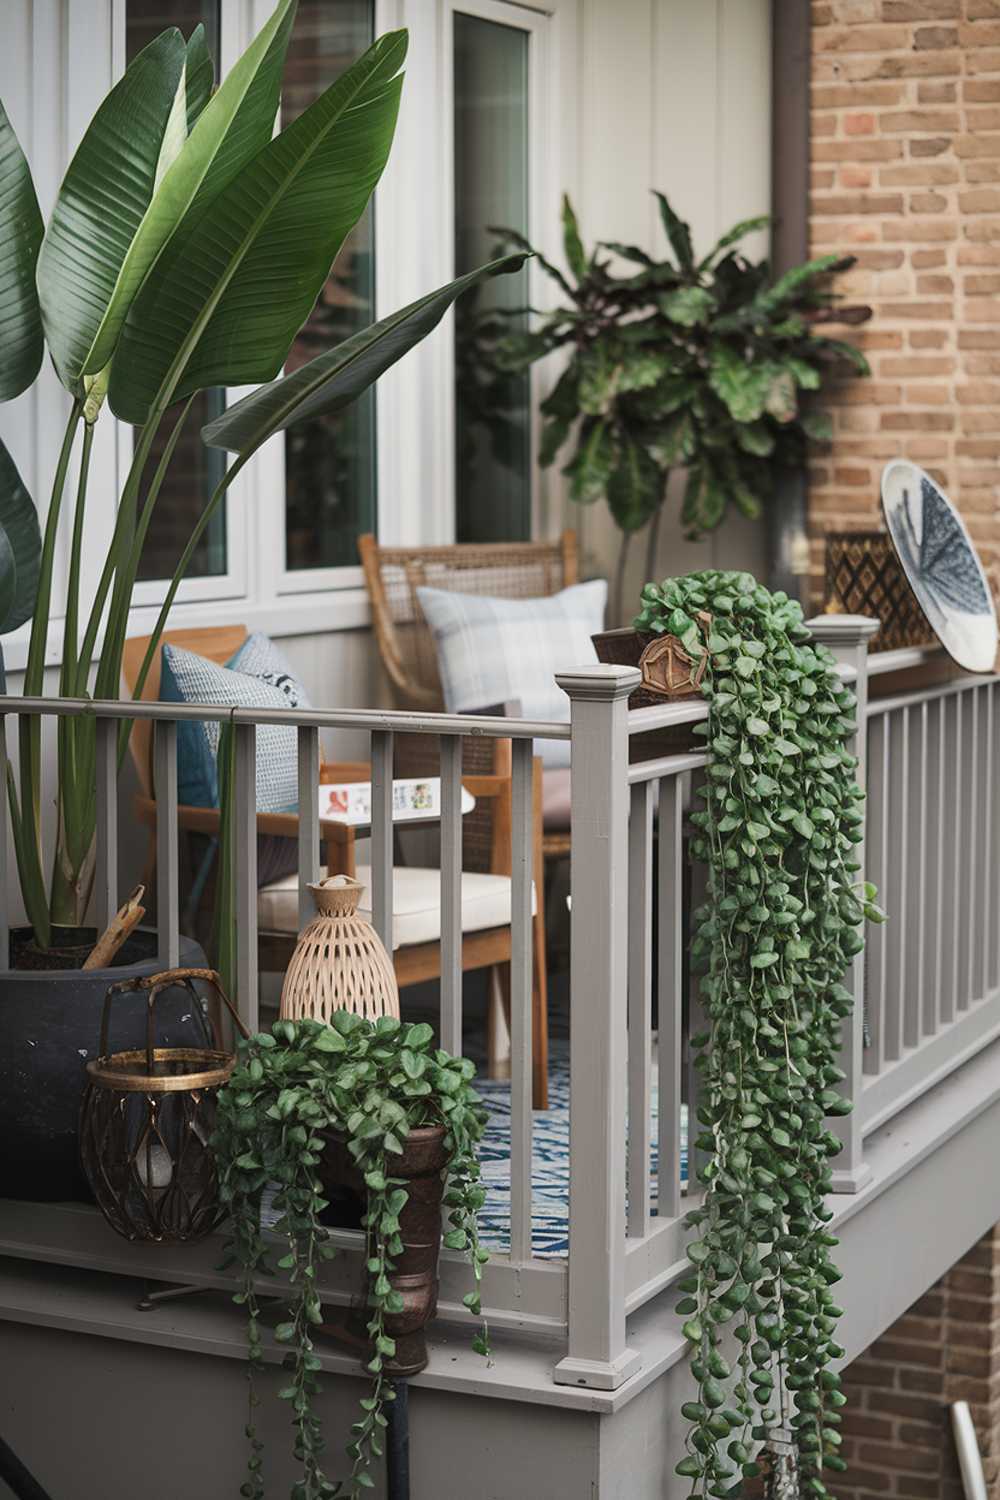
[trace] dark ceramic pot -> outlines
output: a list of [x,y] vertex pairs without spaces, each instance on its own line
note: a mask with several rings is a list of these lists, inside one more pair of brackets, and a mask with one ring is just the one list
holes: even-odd
[[[400,1234],[404,1247],[389,1278],[392,1287],[403,1296],[403,1311],[386,1316],[386,1333],[396,1341],[396,1356],[385,1364],[386,1372],[396,1378],[417,1374],[427,1364],[426,1326],[437,1312],[438,1268],[442,1234],[441,1217],[447,1155],[444,1145],[445,1129],[442,1125],[413,1129],[403,1140],[403,1156],[391,1158],[391,1176],[402,1180],[409,1198],[400,1215]],[[367,1190],[342,1137],[330,1131],[318,1172],[331,1202],[343,1201],[345,1192],[362,1204]],[[354,1320],[354,1335],[363,1330],[368,1317],[359,1310]]]
[[[156,958],[157,936],[151,929],[138,929],[130,937],[113,967],[90,971],[33,967],[0,972],[0,1196],[35,1201],[93,1201],[79,1162],[79,1114],[86,1078],[85,1063],[97,1054],[103,1005],[109,984],[125,979],[155,974],[167,967]],[[157,1046],[202,1046],[211,1044],[205,1017],[194,1009],[188,990],[165,991],[157,1006]],[[140,1000],[131,1010],[122,1004],[113,1011],[108,1045],[114,1051],[145,1047],[145,1007]],[[179,964],[199,968],[207,962],[200,946],[182,936]],[[19,930],[12,935],[12,962],[16,960],[31,935]],[[81,950],[88,951],[97,937],[80,930]]]

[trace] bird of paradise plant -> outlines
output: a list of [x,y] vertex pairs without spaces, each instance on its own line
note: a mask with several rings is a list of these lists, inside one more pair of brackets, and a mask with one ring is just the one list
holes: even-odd
[[[147,530],[195,394],[215,386],[262,385],[201,430],[202,441],[232,456],[192,530],[159,613],[134,694],[140,696],[180,583],[203,534],[233,481],[267,439],[298,421],[345,408],[437,324],[456,297],[482,279],[519,268],[523,253],[498,259],[383,319],[281,379],[282,363],[383,172],[394,135],[407,39],[403,30],[384,35],[287,128],[273,135],[296,0],[279,0],[272,16],[217,89],[202,27],[185,40],[177,28],[167,29],[138,55],[98,108],[66,172],[47,225],[43,224],[28,164],[0,104],[0,401],[16,398],[36,380],[46,346],[70,404],[40,543],[32,503],[10,455],[0,446],[0,632],[33,614],[23,685],[24,697],[40,696],[53,606],[53,567],[61,516],[76,472],[59,679],[61,695],[116,699],[134,586]],[[45,946],[85,917],[94,871],[96,735],[93,715],[60,719],[58,750],[58,826],[50,886],[45,883],[41,829],[41,727],[37,714],[20,715],[18,775],[8,766],[8,793],[22,896],[38,944]],[[94,596],[83,608],[81,578],[88,482],[96,427],[108,410],[135,428],[134,455],[119,496],[113,533]],[[162,426],[166,440],[151,479],[144,474]],[[120,755],[127,744],[128,723],[121,726]]]

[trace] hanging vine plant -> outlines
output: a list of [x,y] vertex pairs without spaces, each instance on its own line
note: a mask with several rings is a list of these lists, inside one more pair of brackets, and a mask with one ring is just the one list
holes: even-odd
[[[479,1245],[477,1215],[484,1199],[477,1151],[487,1115],[472,1085],[476,1065],[432,1046],[432,1027],[384,1016],[374,1023],[347,1011],[338,1011],[331,1026],[313,1020],[275,1022],[271,1030],[240,1043],[238,1065],[219,1099],[215,1147],[223,1199],[233,1214],[228,1259],[241,1267],[242,1283],[235,1300],[247,1310],[250,1389],[248,1477],[240,1492],[250,1500],[264,1497],[262,1445],[256,1431],[254,1374],[264,1367],[257,1280],[271,1272],[270,1255],[276,1234],[288,1248],[276,1264],[290,1282],[287,1319],[276,1326],[275,1339],[288,1346],[288,1381],[278,1394],[291,1405],[301,1477],[292,1489],[292,1500],[323,1500],[336,1496],[356,1497],[373,1487],[371,1460],[381,1456],[386,1403],[395,1398],[384,1368],[397,1352],[386,1319],[403,1311],[403,1298],[390,1279],[403,1249],[399,1221],[408,1197],[403,1181],[392,1174],[408,1132],[423,1126],[443,1125],[449,1177],[444,1197],[450,1223],[444,1245],[467,1252],[474,1280],[464,1304],[479,1317],[482,1268],[490,1255]],[[367,1239],[369,1371],[372,1379],[347,1449],[352,1471],[344,1483],[328,1480],[320,1463],[325,1443],[314,1407],[321,1361],[313,1346],[313,1331],[323,1320],[318,1280],[320,1265],[337,1253],[319,1216],[327,1206],[319,1169],[330,1131],[343,1138],[368,1192],[363,1224]],[[263,1194],[272,1187],[275,1221],[271,1237],[262,1228]],[[488,1330],[484,1321],[472,1347],[489,1356]]]
[[709,571],[645,586],[636,629],[676,635],[695,665],[705,664],[700,686],[709,706],[703,810],[693,813],[692,857],[707,867],[707,901],[696,913],[692,957],[704,971],[699,988],[706,1026],[693,1040],[699,1077],[696,1150],[704,1198],[688,1216],[690,1273],[680,1284],[683,1331],[689,1342],[698,1398],[684,1405],[688,1448],[676,1471],[692,1481],[691,1496],[736,1497],[761,1470],[760,1448],[780,1432],[791,1438],[801,1494],[829,1496],[823,1471],[843,1471],[839,1410],[845,1400],[834,1364],[844,1353],[835,1336],[840,1311],[831,1288],[841,1277],[829,1254],[838,1241],[827,1230],[832,1158],[841,1147],[826,1120],[849,1111],[838,1060],[842,1024],[852,1011],[852,996],[841,980],[863,941],[859,930],[865,919],[885,920],[853,854],[862,837],[863,801],[846,741],[855,729],[853,692],[843,684],[830,651],[813,641],[797,602],[759,586],[749,574]]

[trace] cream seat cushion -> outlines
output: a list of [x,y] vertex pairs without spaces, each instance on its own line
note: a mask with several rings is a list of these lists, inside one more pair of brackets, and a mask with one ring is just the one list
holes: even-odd
[[[394,948],[408,947],[441,940],[440,870],[426,868],[395,867],[393,874]],[[505,875],[463,873],[461,901],[462,931],[468,933],[511,925],[511,879]],[[293,874],[260,889],[258,896],[258,922],[261,929],[295,933],[298,929],[298,875]],[[371,918],[371,869],[358,865],[355,877],[368,888],[358,911],[365,917]],[[532,889],[532,915],[536,909],[534,883]]]

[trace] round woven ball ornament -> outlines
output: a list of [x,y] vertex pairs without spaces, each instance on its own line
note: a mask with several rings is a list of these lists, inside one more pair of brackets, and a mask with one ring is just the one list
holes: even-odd
[[330,1024],[336,1010],[347,1010],[373,1021],[384,1015],[400,1017],[399,993],[391,958],[370,922],[357,911],[365,886],[342,874],[309,886],[317,906],[317,914],[301,933],[287,970],[281,994],[280,1017],[292,1020],[309,1018]]

